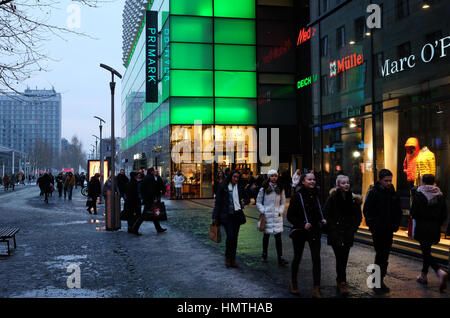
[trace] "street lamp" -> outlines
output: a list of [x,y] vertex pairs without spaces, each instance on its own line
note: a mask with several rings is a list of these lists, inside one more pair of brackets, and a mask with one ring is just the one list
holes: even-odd
[[[103,193],[104,172],[104,168],[102,146],[102,123],[105,123],[105,120],[97,116],[95,116],[93,117],[99,120],[99,127],[100,135],[99,133],[100,139],[100,172],[101,176],[100,180],[101,188],[101,193]],[[101,196],[100,195],[99,200],[100,205],[102,201]]]
[[[114,75],[115,75],[122,79],[122,75],[114,69],[104,64],[100,64],[100,68],[101,67],[105,69],[111,73],[111,80],[110,84],[111,96],[111,190],[111,200],[110,208],[111,214],[108,218],[108,214],[106,217],[106,230],[116,230],[120,229],[121,225],[120,217],[120,213],[116,213],[115,206],[116,201],[115,186],[115,150],[114,117],[114,96],[115,88]],[[109,219],[112,222],[108,222]]]
[[98,141],[100,138],[95,135],[91,135],[96,138],[95,144],[96,142],[95,149],[95,159],[98,159],[98,154],[97,149]]
[[92,143],[91,146],[93,147],[92,150],[92,156],[91,154],[92,159],[94,159],[94,155],[95,147]]

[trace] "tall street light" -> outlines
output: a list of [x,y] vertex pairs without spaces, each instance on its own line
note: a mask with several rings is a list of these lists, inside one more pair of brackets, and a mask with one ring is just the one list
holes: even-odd
[[114,75],[115,75],[122,79],[122,75],[114,69],[104,64],[100,64],[100,68],[101,67],[105,69],[111,73],[111,80],[110,84],[111,96],[111,190],[110,211],[111,215],[108,215],[108,210],[107,208],[106,223],[106,230],[116,230],[120,229],[121,225],[120,217],[120,213],[116,213],[115,207],[116,203],[115,184],[115,145],[114,122],[114,98],[115,86]]
[[[101,176],[100,180],[101,188],[101,193],[103,193],[104,174],[104,164],[103,160],[102,143],[102,123],[105,123],[105,120],[97,116],[95,116],[93,117],[99,120],[99,127],[100,135],[99,133],[100,139],[100,172]],[[100,195],[99,200],[100,205],[102,201],[101,197],[103,196],[101,196]]]
[[95,152],[96,150],[95,155],[95,159],[98,159],[98,153],[97,148],[98,150],[97,145],[98,147],[98,142],[100,138],[95,135],[91,135],[96,138],[95,145]]

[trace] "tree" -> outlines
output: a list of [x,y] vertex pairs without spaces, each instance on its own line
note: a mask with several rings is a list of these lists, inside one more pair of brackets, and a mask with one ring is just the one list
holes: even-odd
[[[49,35],[57,36],[63,39],[63,35],[69,33],[81,36],[87,36],[87,35],[70,29],[49,24],[48,22],[52,9],[54,9],[60,4],[60,0],[0,0],[0,94],[4,94],[11,90],[22,95],[15,87],[21,82],[29,78],[35,73],[46,69],[45,62],[52,59],[44,50],[44,45],[47,40]],[[91,7],[97,7],[100,3],[111,2],[111,0],[73,0],[73,2],[79,3]],[[35,13],[39,12],[39,17],[35,17],[31,12]]]
[[70,143],[68,143],[66,147],[61,150],[59,165],[60,168],[72,168],[78,172],[80,166],[84,167],[86,164],[86,153],[83,152],[82,147],[82,143],[75,134],[72,138]]
[[54,158],[55,154],[52,146],[42,138],[36,138],[34,145],[29,155],[31,166],[44,170],[54,168],[54,162],[55,162]]

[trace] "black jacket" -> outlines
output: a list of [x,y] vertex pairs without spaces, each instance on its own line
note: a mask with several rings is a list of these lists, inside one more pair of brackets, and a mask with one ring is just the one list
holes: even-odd
[[378,181],[368,193],[364,205],[363,212],[366,223],[372,233],[377,232],[393,233],[398,231],[403,213],[400,204],[400,199],[396,192],[394,187],[392,185],[389,189],[385,189]]
[[420,192],[414,192],[411,210],[411,215],[416,221],[416,225],[414,233],[414,237],[417,241],[426,243],[427,244],[438,244],[441,237],[441,228],[447,217],[447,209],[445,199],[443,196],[438,196],[434,202],[428,202],[427,198]]
[[324,207],[324,214],[327,221],[327,226],[328,244],[334,246],[346,246],[350,247],[353,246],[354,236],[362,220],[362,215],[361,206],[362,200],[360,196],[352,194],[351,191],[346,192],[340,189],[333,188],[330,192],[330,195]]
[[49,193],[51,192],[51,188],[50,184],[52,183],[51,177],[47,174],[44,174],[42,177],[38,178],[38,182],[39,186],[42,190],[45,193]]
[[156,181],[154,175],[146,175],[142,182],[142,189],[141,187],[142,194],[142,198],[145,204],[150,204],[156,199],[158,195],[161,195],[164,191],[165,190],[163,181],[161,177],[157,175],[157,179]]
[[126,189],[126,198],[124,208],[126,210],[130,209],[131,210],[139,209],[140,211],[141,203],[141,199],[139,198],[138,183],[135,179],[133,179],[127,184]]
[[[225,181],[219,185],[219,188],[216,194],[215,205],[213,210],[212,219],[218,220],[219,224],[226,224],[229,220],[229,215],[228,211],[229,207],[229,194],[228,185]],[[238,192],[239,200],[241,203],[241,210],[245,209],[241,202],[247,202],[247,197],[245,189],[240,185],[238,185]]]
[[96,178],[92,178],[88,185],[88,195],[89,197],[94,199],[101,195],[101,186],[100,181]]
[[117,182],[117,186],[121,194],[125,193],[127,189],[127,185],[129,182],[129,178],[124,174],[119,174],[116,178]]
[[305,214],[300,198],[299,194],[301,193],[306,211],[306,215],[310,224],[312,225],[311,229],[307,232],[313,237],[320,237],[321,233],[321,223],[322,217],[319,206],[318,195],[318,190],[319,189],[315,188],[311,190],[306,188],[302,186],[299,190],[299,193],[296,193],[294,195],[291,199],[287,212],[287,220],[293,225],[293,229],[298,229],[303,232],[303,231],[307,231],[304,228],[307,222],[305,218]]

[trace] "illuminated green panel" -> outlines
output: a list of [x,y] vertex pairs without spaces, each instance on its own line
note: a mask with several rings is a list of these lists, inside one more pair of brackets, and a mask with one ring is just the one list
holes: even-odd
[[217,17],[243,18],[255,18],[255,0],[214,0],[214,15]]
[[199,42],[212,43],[212,18],[191,17],[175,16],[171,16],[171,20],[170,41],[179,42]]
[[160,100],[164,101],[169,97],[170,87],[170,79],[169,74],[165,74],[167,75],[162,79],[162,99]]
[[182,15],[208,16],[212,16],[212,0],[170,0],[170,8],[171,14]]
[[256,48],[253,46],[222,45],[221,45],[215,45],[215,70],[235,70],[252,71],[256,71]]
[[257,114],[256,99],[244,99],[222,98],[216,98],[215,105],[215,124],[225,124],[230,125],[234,124],[239,125],[249,125],[257,123]]
[[191,96],[196,97],[213,97],[213,71],[193,71],[175,70],[171,70],[170,75],[171,76],[170,83],[170,96],[180,96],[187,97]]
[[212,124],[214,119],[214,115],[213,98],[170,98],[170,124],[194,124],[194,120],[201,120],[203,124]]
[[213,54],[212,45],[204,44],[173,43],[172,42],[170,53],[171,54],[170,61],[171,65],[171,69],[212,69],[213,64],[212,59]]
[[214,26],[215,43],[234,44],[249,44],[253,45],[256,44],[256,37],[255,22],[252,20],[223,19],[222,19],[215,19]]
[[235,72],[215,71],[215,97],[233,97],[256,98],[257,93],[256,90],[256,72]]

